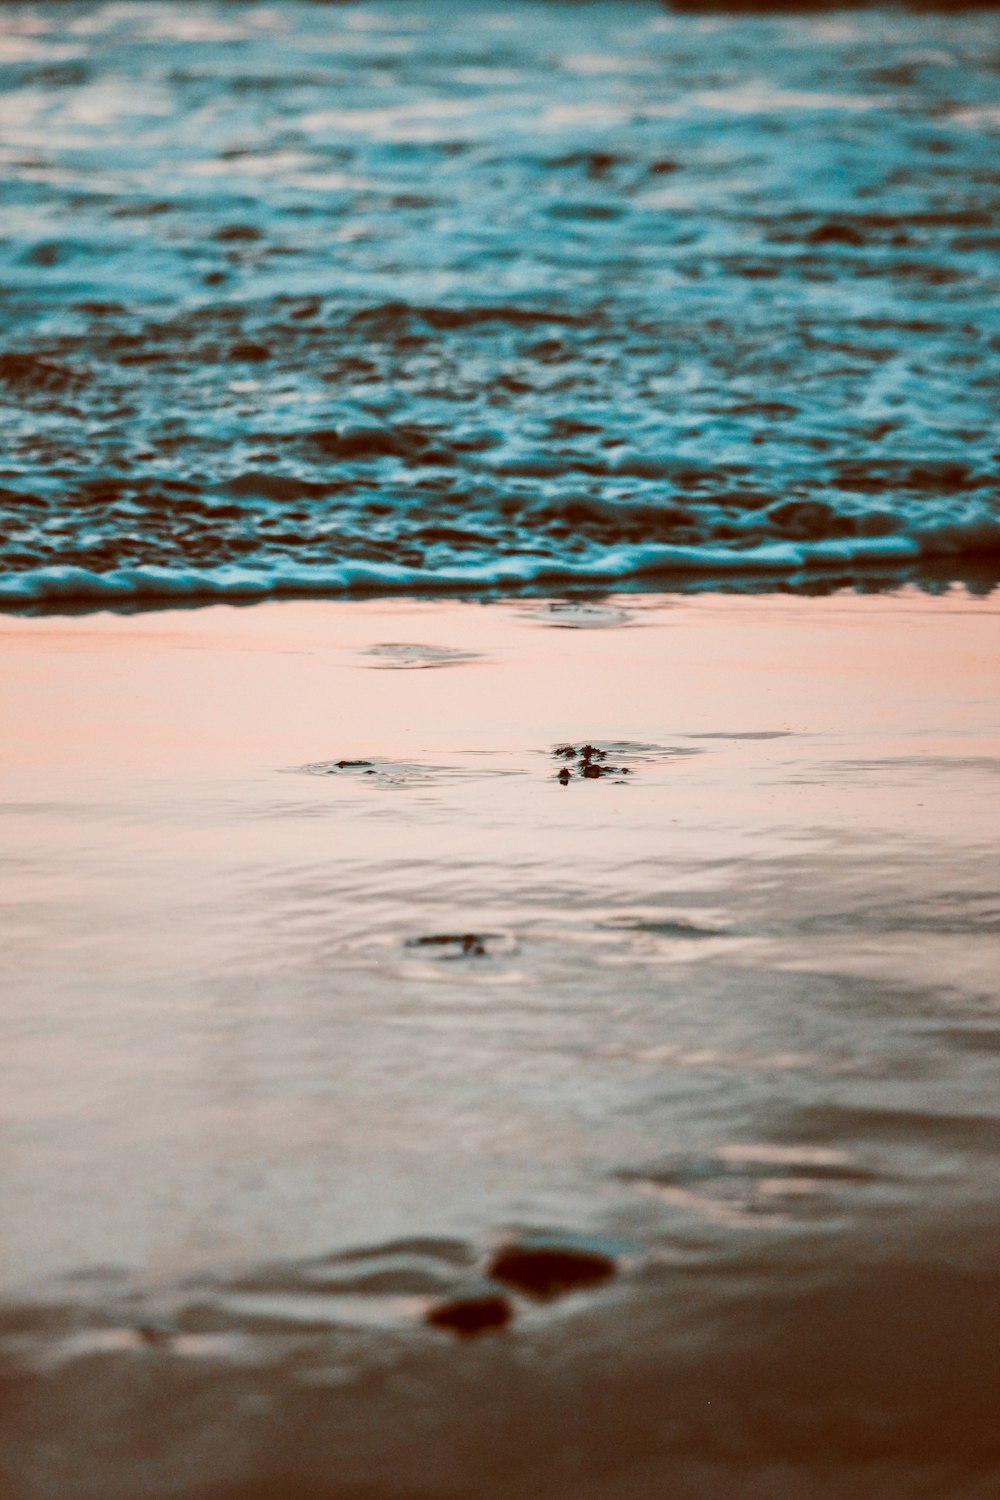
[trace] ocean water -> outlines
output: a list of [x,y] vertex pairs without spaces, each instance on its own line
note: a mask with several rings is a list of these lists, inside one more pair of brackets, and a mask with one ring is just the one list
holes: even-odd
[[6,604],[368,589],[596,584],[662,574],[782,578],[994,575],[1000,547],[996,395],[1000,340],[1000,30],[991,11],[945,14],[885,9],[771,16],[687,15],[652,4],[398,3],[345,4],[77,3],[4,5],[0,14],[0,599]]

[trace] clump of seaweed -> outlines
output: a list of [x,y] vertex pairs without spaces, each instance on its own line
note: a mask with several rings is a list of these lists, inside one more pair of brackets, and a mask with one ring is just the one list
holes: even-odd
[[[566,786],[575,777],[582,779],[598,779],[605,776],[624,777],[632,774],[629,767],[608,765],[606,751],[590,743],[586,743],[578,748],[570,744],[556,746],[553,752],[554,757],[564,762],[557,773],[557,781]],[[568,762],[575,762],[572,770]]]

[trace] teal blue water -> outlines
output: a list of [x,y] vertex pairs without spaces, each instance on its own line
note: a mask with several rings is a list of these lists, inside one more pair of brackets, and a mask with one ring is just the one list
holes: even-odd
[[672,15],[656,4],[375,3],[367,6],[73,3],[4,5],[0,30],[0,420],[0,598],[5,602],[434,586],[480,588],[668,573],[804,578],[933,567],[952,577],[994,565],[1000,545],[996,384],[1000,346],[1000,32],[994,12],[945,15],[884,10],[770,17]]

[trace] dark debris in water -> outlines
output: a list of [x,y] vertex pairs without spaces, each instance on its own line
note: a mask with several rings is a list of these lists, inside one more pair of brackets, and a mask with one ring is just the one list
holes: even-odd
[[343,758],[338,760],[312,763],[304,766],[294,768],[295,771],[305,774],[320,776],[331,776],[340,773],[359,773],[366,776],[375,776],[377,772],[375,762],[361,759],[354,760]]
[[483,781],[494,777],[514,774],[506,764],[495,765],[451,763],[407,762],[379,758],[373,760],[340,758],[281,768],[284,773],[326,778],[339,777],[349,782],[361,782],[369,788],[403,790],[466,781]]
[[488,1332],[498,1332],[512,1320],[514,1313],[513,1305],[507,1297],[499,1293],[486,1293],[481,1295],[457,1296],[435,1304],[426,1314],[426,1321],[432,1327],[444,1330],[464,1338],[475,1337]]
[[[624,777],[632,774],[630,767],[607,764],[607,751],[587,742],[578,748],[570,744],[561,744],[552,751],[555,758],[564,762],[557,773],[557,778],[562,785],[567,785],[575,776],[580,779],[598,779],[602,777]],[[570,761],[574,764],[571,770]]]
[[490,1261],[488,1272],[491,1278],[510,1286],[527,1296],[541,1300],[549,1300],[575,1291],[593,1288],[607,1282],[617,1271],[615,1258],[600,1251],[553,1243],[537,1244],[525,1243],[503,1247]]
[[[571,1237],[522,1241],[505,1245],[491,1257],[485,1268],[487,1283],[485,1289],[456,1294],[435,1303],[425,1316],[430,1326],[446,1330],[460,1337],[471,1337],[505,1328],[517,1310],[510,1293],[538,1303],[550,1302],[572,1293],[593,1290],[605,1284],[615,1275],[618,1268],[616,1257],[589,1245],[574,1244]],[[499,1285],[507,1290],[490,1289],[490,1283]]]
[[486,956],[491,950],[490,945],[501,940],[498,934],[463,933],[465,934],[438,934],[422,935],[407,940],[406,947],[436,950],[440,956]]

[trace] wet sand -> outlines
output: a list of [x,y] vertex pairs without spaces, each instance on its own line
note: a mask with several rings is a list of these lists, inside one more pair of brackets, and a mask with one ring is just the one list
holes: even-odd
[[[381,1500],[542,1495],[577,1500],[855,1500],[987,1500],[1000,1476],[996,1326],[997,791],[996,602],[956,589],[942,596],[624,596],[599,600],[289,602],[140,614],[3,618],[0,688],[0,1113],[0,1491],[6,1500]],[[484,1330],[466,1338],[454,1308],[476,1304]]]

